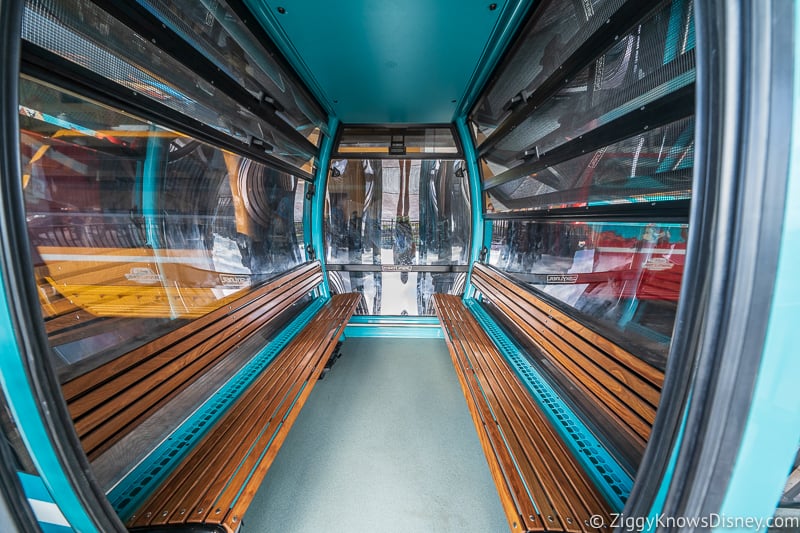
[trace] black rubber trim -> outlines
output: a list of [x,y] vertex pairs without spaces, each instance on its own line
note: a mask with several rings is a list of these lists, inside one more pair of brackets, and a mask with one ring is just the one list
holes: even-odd
[[[763,347],[773,289],[783,219],[791,132],[792,82],[793,14],[792,4],[778,0],[713,0],[695,3],[698,73],[694,193],[684,279],[661,401],[649,443],[624,513],[628,516],[647,517],[664,480],[668,464],[677,446],[677,460],[662,513],[668,516],[707,516],[719,512],[740,445]],[[683,440],[677,441],[685,413],[686,419]]]
[[651,222],[664,222],[685,223],[689,220],[690,200],[670,200],[672,201],[616,204],[566,208],[560,208],[487,213],[483,215],[486,220],[512,220],[519,219],[535,221],[553,220],[576,221],[589,221],[596,220],[606,222],[642,221]]
[[180,63],[186,66],[248,110],[274,127],[299,149],[304,151],[310,156],[318,157],[319,149],[277,115],[277,108],[264,101],[260,101],[243,87],[233,78],[218,68],[215,64],[162,22],[159,18],[136,2],[109,2],[105,0],[90,0],[100,8],[130,28],[140,36],[153,43]]
[[204,142],[233,152],[313,183],[313,176],[300,169],[219,131],[198,120],[186,116],[137,92],[127,88],[32,43],[23,40],[21,72],[31,77],[54,85],[104,104],[130,113],[141,118],[185,134]]
[[555,148],[535,159],[521,164],[484,181],[482,190],[487,190],[552,166],[610,145],[618,141],[630,138],[645,131],[691,116],[694,112],[695,94],[695,83],[691,83],[650,103],[642,108],[637,109]]
[[[503,138],[525,120],[539,106],[564,86],[565,80],[571,79],[616,43],[618,36],[622,35],[637,22],[662,5],[664,2],[651,2],[647,0],[629,0],[605,18],[603,14],[594,15],[599,26],[594,32],[533,92],[523,105],[519,107],[478,146],[479,157],[483,157]],[[533,12],[532,17],[537,17],[548,5],[542,4]],[[510,56],[496,69],[499,73],[508,66],[506,62]],[[519,37],[513,46],[519,46]],[[526,24],[526,30],[530,29]]]
[[22,2],[4,2],[0,18],[4,57],[0,83],[0,124],[3,134],[0,138],[0,225],[2,232],[0,255],[4,277],[4,290],[9,302],[14,332],[28,377],[39,406],[39,414],[64,472],[85,510],[101,532],[126,531],[92,475],[89,463],[83,452],[61,392],[59,383],[50,361],[48,342],[42,319],[28,237],[24,198],[20,179],[21,173],[18,96]]

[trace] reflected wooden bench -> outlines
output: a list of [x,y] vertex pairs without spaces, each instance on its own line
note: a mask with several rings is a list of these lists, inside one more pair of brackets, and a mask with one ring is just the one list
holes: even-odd
[[[457,296],[435,295],[434,302],[457,373],[512,532],[527,531],[597,531],[591,517],[598,514],[609,525],[611,508],[514,371],[476,319]],[[655,415],[663,374],[546,303],[495,269],[476,264],[471,277],[485,304],[512,326],[512,335],[537,351],[536,356],[547,360],[571,382],[570,393],[581,394],[599,410],[613,417],[619,430],[638,449],[644,448]]]

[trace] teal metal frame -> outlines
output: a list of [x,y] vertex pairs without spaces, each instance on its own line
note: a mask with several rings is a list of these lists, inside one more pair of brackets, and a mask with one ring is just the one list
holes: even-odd
[[330,134],[324,138],[320,149],[319,164],[315,181],[315,191],[311,205],[311,219],[312,223],[311,240],[314,251],[321,264],[323,279],[321,290],[322,296],[326,298],[330,298],[330,290],[328,281],[325,257],[324,234],[324,219],[325,195],[333,145],[340,121],[335,117],[330,117],[329,122],[329,128]]
[[[793,95],[791,147],[783,230],[772,303],[763,354],[748,415],[742,442],[720,512],[723,517],[750,517],[765,520],[773,516],[781,495],[800,443],[800,404],[797,398],[797,380],[800,375],[800,360],[797,356],[796,345],[797,320],[800,315],[800,278],[797,274],[797,266],[800,261],[800,250],[797,244],[800,240],[800,198],[800,39],[796,38],[800,30],[800,4],[795,2],[794,16]],[[766,522],[758,526],[760,531],[766,530]]]
[[465,287],[464,297],[468,298],[473,296],[475,292],[471,279],[472,272],[474,265],[479,259],[481,250],[484,246],[485,229],[484,224],[484,206],[480,175],[477,159],[477,154],[465,115],[456,119],[456,126],[460,137],[469,175],[471,215],[472,223],[471,237],[470,260]]
[[24,443],[48,492],[67,520],[75,530],[88,533],[98,531],[92,518],[88,515],[65,473],[44,424],[42,415],[26,371],[24,360],[25,355],[19,346],[11,317],[12,312],[7,297],[8,286],[5,280],[5,273],[0,273],[0,285],[4,290],[0,291],[0,377],[0,383],[7,402]]
[[391,338],[444,338],[438,318],[423,316],[418,317],[402,316],[365,316],[353,316],[345,329],[345,336],[356,338],[372,337]]

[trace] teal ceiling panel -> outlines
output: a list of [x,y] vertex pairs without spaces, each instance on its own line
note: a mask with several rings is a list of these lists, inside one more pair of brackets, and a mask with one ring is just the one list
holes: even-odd
[[444,123],[451,121],[468,85],[495,33],[509,2],[517,7],[520,0],[503,0],[495,2],[479,0],[248,0],[247,3],[323,103],[345,124]]

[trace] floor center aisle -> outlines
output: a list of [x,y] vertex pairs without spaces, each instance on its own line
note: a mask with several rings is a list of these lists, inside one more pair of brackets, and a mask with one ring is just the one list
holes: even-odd
[[341,357],[326,378],[317,384],[290,432],[244,520],[243,532],[283,533],[356,533],[361,532],[414,533],[418,532],[501,533],[509,530],[444,340],[432,339],[352,339],[344,341]]

